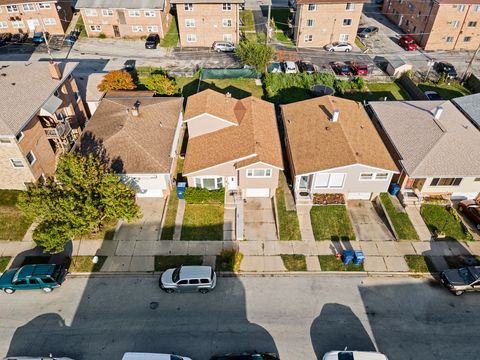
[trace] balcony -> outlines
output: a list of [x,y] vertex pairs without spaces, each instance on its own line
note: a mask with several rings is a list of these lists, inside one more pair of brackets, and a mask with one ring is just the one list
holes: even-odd
[[55,153],[64,153],[69,152],[72,148],[78,136],[72,129],[70,122],[71,117],[67,117],[62,120],[60,120],[53,125],[50,124],[44,127],[44,131],[47,138],[53,142],[52,147]]

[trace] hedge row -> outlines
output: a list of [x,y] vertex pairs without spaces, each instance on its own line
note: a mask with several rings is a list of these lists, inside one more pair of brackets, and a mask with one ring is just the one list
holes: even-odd
[[218,203],[224,203],[224,189],[222,188],[218,190],[209,190],[202,188],[189,187],[185,189],[184,198],[187,203],[194,204]]

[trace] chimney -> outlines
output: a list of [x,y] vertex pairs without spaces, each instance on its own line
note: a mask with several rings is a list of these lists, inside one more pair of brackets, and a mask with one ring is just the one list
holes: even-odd
[[444,110],[442,106],[438,106],[438,108],[437,106],[434,112],[434,118],[435,120],[439,120],[443,112],[443,110]]
[[137,100],[134,104],[132,110],[131,108],[131,113],[132,115],[137,117],[138,115],[139,117],[139,108],[140,104],[141,104],[139,100]]
[[339,115],[339,111],[338,109],[334,109],[333,112],[331,119],[331,122],[338,122]]
[[62,78],[62,74],[59,66],[58,63],[57,63],[53,61],[49,61],[49,65],[48,65],[51,77],[55,80],[61,80]]

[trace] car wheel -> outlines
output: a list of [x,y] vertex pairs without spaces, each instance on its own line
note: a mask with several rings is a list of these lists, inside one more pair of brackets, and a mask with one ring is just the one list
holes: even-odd
[[350,52],[350,49],[346,49],[345,52],[348,52],[346,53]]
[[456,291],[453,293],[457,296],[459,296],[463,294],[465,292],[463,291]]
[[168,288],[163,290],[165,291],[165,292],[169,294],[170,294],[174,293],[174,289]]
[[53,291],[53,289],[49,287],[44,287],[46,288],[42,288],[42,289],[45,293],[49,293]]
[[12,294],[16,291],[15,290],[10,288],[6,288],[4,289],[3,289],[6,294]]
[[199,288],[199,292],[203,294],[205,294],[209,292],[209,290],[204,288],[200,289]]
[[330,52],[334,52],[334,49],[329,49],[331,50],[327,50]]

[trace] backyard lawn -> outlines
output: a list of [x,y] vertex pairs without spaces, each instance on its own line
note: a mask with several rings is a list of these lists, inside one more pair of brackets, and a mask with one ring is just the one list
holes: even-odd
[[181,240],[223,240],[224,205],[204,204],[190,204],[186,203],[185,211],[181,233]]
[[448,100],[457,97],[465,96],[466,95],[470,95],[470,91],[464,87],[458,82],[454,81],[449,86],[447,83],[441,84],[432,83],[432,82],[419,83],[418,86],[423,92],[428,91],[434,91],[438,93],[443,99]]
[[434,235],[448,239],[457,240],[471,240],[471,234],[467,231],[465,231],[463,225],[459,219],[454,209],[451,210],[455,215],[448,211],[445,205],[426,204],[421,205],[421,214],[427,226]]
[[325,206],[313,206],[310,213],[311,222],[315,240],[355,240],[355,235],[345,206],[341,205],[327,205]]
[[372,101],[376,101],[383,100],[386,96],[388,100],[408,100],[409,96],[399,83],[395,81],[396,82],[384,83],[370,83],[366,84],[367,88],[363,91],[348,92],[344,94],[339,96],[349,99],[362,102],[363,100]]
[[184,265],[202,265],[203,261],[203,256],[181,255],[179,256],[155,256],[154,261],[154,267],[155,271],[164,271],[171,268],[175,268]]
[[163,47],[169,48],[170,47],[176,47],[179,41],[179,37],[176,20],[176,16],[172,15],[171,18],[171,23],[169,27],[168,31],[163,39],[161,39],[160,46]]
[[70,266],[68,270],[70,272],[97,272],[101,271],[101,269],[107,258],[107,256],[98,256],[98,261],[95,265],[92,261],[93,256],[73,256],[71,260]]
[[212,79],[202,80],[200,87],[200,91],[204,90],[209,88],[217,91],[223,93],[229,92],[233,98],[242,99],[252,95],[258,98],[263,98],[263,90],[262,86],[257,86],[255,80],[251,78],[238,78],[236,79]]
[[400,240],[417,240],[419,239],[414,227],[413,226],[407,213],[398,211],[397,210],[392,202],[388,193],[381,193],[380,198],[386,210],[395,230],[398,235]]
[[244,10],[240,11],[240,16],[242,23],[241,27],[240,25],[240,30],[244,32],[246,40],[255,41],[257,40],[257,36],[255,31],[255,27],[253,11],[251,10]]
[[288,22],[288,18],[290,14],[289,9],[283,9],[271,9],[271,16],[275,24],[277,31],[275,31],[275,38],[283,45],[289,47],[295,47],[294,42],[285,34],[289,31]]
[[304,255],[281,255],[282,260],[287,271],[307,271],[307,269],[306,260]]
[[356,265],[352,263],[345,265],[343,264],[342,260],[338,259],[333,255],[319,255],[318,257],[322,271],[364,271],[364,267],[363,263],[360,265]]
[[0,190],[0,240],[22,240],[31,223],[16,206],[18,195],[22,192],[17,190]]
[[276,200],[280,240],[301,240],[301,235],[297,213],[296,211],[287,211],[286,209],[283,184],[284,184],[286,180],[284,174],[282,173],[279,178],[279,186],[276,190]]

